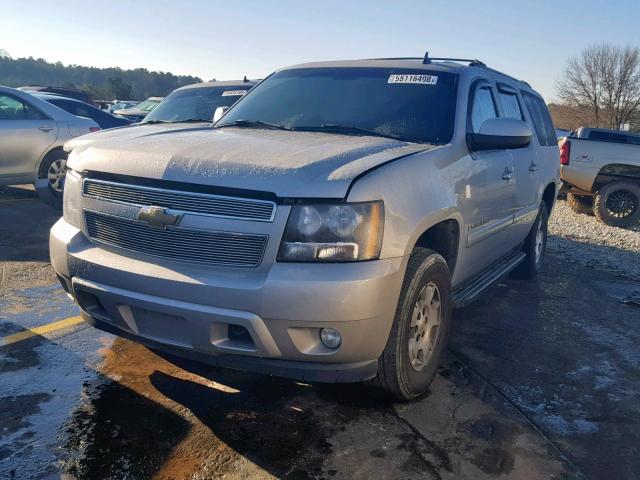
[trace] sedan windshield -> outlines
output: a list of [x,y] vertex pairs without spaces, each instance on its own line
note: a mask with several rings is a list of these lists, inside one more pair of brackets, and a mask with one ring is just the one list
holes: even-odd
[[248,87],[241,88],[237,87],[201,87],[175,91],[170,95],[154,110],[146,117],[143,123],[152,122],[165,122],[169,123],[195,121],[212,122],[214,111],[219,107],[232,105],[248,91]]
[[157,107],[160,102],[157,100],[155,100],[148,99],[144,101],[135,106],[135,108],[144,111],[150,111]]
[[347,135],[371,135],[388,137],[404,141],[440,144],[448,143],[452,139],[456,99],[456,75],[451,73],[391,68],[311,68],[286,70],[275,73],[258,85],[250,94],[227,113],[215,127],[234,125],[247,128],[276,128],[306,131],[322,131]]

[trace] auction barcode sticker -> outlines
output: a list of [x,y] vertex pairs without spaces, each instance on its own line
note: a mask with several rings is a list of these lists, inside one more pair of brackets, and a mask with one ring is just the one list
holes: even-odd
[[415,84],[432,85],[436,85],[438,78],[437,76],[429,75],[414,75],[405,74],[403,75],[390,75],[388,79],[388,83],[391,84],[401,83],[402,84]]
[[227,90],[222,93],[222,96],[244,96],[247,92],[247,90]]

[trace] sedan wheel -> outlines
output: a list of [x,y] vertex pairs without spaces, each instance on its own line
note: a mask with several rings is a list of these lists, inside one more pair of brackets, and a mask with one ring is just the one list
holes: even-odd
[[54,191],[58,193],[62,193],[64,178],[66,174],[66,159],[62,158],[58,158],[53,161],[50,165],[48,169],[47,174],[48,179],[50,188]]

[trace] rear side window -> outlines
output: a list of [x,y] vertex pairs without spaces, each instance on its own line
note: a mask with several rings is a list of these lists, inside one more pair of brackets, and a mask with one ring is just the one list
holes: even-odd
[[610,132],[593,131],[589,133],[589,139],[593,140],[609,142],[622,143],[627,143],[627,135],[618,134]]
[[0,120],[37,120],[48,119],[45,115],[38,110],[27,103],[20,100],[12,96],[0,94]]
[[520,120],[524,120],[524,119],[516,93],[506,92],[499,90],[498,92],[498,96],[504,117],[516,119]]
[[497,112],[491,88],[487,86],[480,86],[475,90],[473,100],[471,111],[471,127],[473,133],[478,133],[483,122],[488,119],[497,118]]
[[526,92],[522,92],[523,98],[530,115],[536,135],[541,146],[557,146],[557,139],[554,127],[548,110],[544,102],[541,98]]

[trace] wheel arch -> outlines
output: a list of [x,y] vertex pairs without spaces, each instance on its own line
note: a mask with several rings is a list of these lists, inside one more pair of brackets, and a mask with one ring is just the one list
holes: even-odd
[[35,173],[35,179],[41,178],[44,173],[44,166],[47,159],[56,154],[62,154],[65,158],[69,155],[64,150],[62,145],[58,145],[48,150],[44,155],[43,155],[38,164]]
[[429,226],[420,233],[413,245],[412,250],[418,247],[427,248],[434,251],[442,256],[445,260],[452,276],[455,270],[458,258],[460,243],[460,222],[455,218],[447,218]]
[[640,182],[640,165],[627,164],[623,163],[614,163],[603,166],[599,171],[594,180],[592,190],[596,191],[604,185],[613,181],[625,181]]
[[545,188],[542,195],[542,201],[546,203],[548,215],[550,215],[556,200],[557,194],[557,187],[555,183],[551,181]]

